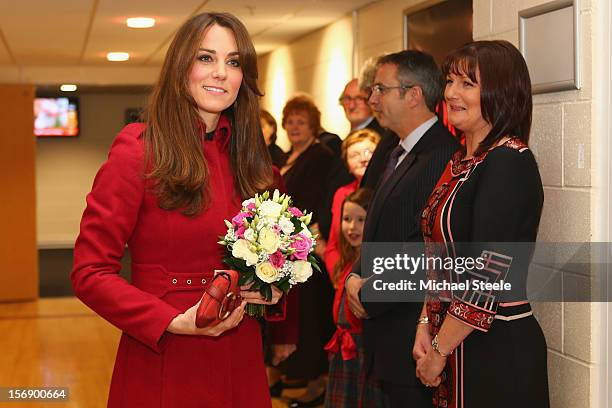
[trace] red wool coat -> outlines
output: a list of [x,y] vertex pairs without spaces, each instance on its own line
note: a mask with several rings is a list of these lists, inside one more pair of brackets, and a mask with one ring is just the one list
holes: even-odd
[[[227,230],[222,220],[231,218],[240,210],[241,200],[234,187],[228,149],[229,122],[222,116],[212,141],[203,139],[203,151],[208,164],[211,199],[207,210],[192,219],[178,212],[159,209],[158,201],[150,188],[151,183],[143,178],[143,124],[131,124],[124,128],[114,141],[107,161],[96,176],[81,223],[81,230],[74,249],[74,268],[71,276],[76,295],[96,312],[123,331],[117,354],[108,401],[109,407],[209,407],[214,408],[271,407],[264,369],[259,325],[255,319],[246,316],[238,327],[218,337],[175,335],[164,331],[174,317],[196,303],[202,294],[204,284],[213,277],[213,270],[222,268],[222,247],[216,243]],[[119,277],[120,261],[127,243],[132,261],[132,284]]]

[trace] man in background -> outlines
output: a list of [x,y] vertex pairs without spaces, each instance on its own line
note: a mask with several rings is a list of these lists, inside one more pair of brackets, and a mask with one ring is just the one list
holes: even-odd
[[[366,128],[376,131],[381,137],[382,150],[377,154],[379,147],[375,150],[374,154],[381,157],[376,161],[383,164],[385,157],[398,141],[397,136],[381,127],[374,115],[368,103],[369,91],[369,83],[364,87],[360,86],[358,78],[352,78],[345,86],[339,98],[339,102],[351,127],[350,132]],[[353,177],[348,171],[343,161],[339,161],[331,171],[329,179],[326,185],[321,207],[319,213],[319,224],[320,232],[325,240],[328,240],[331,227],[331,210],[334,194],[338,188],[353,181]],[[366,185],[361,185],[374,188],[382,171],[379,163],[373,171],[367,170],[364,179],[369,176],[370,182]]]

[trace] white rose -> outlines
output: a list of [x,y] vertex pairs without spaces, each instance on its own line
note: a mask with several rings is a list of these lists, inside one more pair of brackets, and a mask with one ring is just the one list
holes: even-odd
[[259,234],[259,238],[258,241],[262,247],[266,252],[266,253],[271,254],[276,252],[279,246],[280,242],[279,236],[272,230],[266,227],[261,230]]
[[242,207],[246,207],[250,204],[254,204],[255,203],[255,199],[253,198],[251,198],[242,202]]
[[248,228],[244,233],[244,238],[249,241],[254,242],[255,240],[255,233],[253,229],[252,228]]
[[263,281],[267,283],[272,283],[277,281],[279,277],[279,271],[273,267],[272,263],[264,262],[257,265],[255,271],[256,275]]
[[283,216],[284,217],[281,217],[279,221],[279,225],[283,233],[287,235],[291,234],[295,229],[295,228],[292,222],[287,218]]
[[302,283],[308,280],[312,274],[312,267],[310,263],[305,261],[295,261],[293,271],[293,278],[297,283]]
[[267,201],[262,202],[258,209],[258,211],[262,216],[272,218],[279,217],[282,209],[282,205],[277,203],[270,200],[265,200]]
[[251,266],[256,264],[258,260],[258,255],[251,250],[249,242],[243,239],[239,239],[239,240],[235,242],[232,248],[232,256],[241,259],[245,260],[247,266]]

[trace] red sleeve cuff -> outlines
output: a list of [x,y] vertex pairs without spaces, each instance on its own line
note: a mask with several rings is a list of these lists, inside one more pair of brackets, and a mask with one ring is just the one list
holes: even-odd
[[482,309],[455,299],[452,301],[447,313],[465,324],[478,330],[486,332],[490,329],[492,323],[495,317],[495,313],[488,310]]

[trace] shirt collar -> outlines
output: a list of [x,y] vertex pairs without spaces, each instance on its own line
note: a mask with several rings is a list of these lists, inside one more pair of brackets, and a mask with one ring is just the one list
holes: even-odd
[[415,129],[406,137],[400,141],[400,144],[408,154],[422,137],[438,120],[437,116],[434,116],[428,120],[424,122]]
[[355,127],[356,128],[351,129],[351,132],[364,129],[365,128],[373,121],[374,117],[375,116],[371,116],[368,118],[360,124]]

